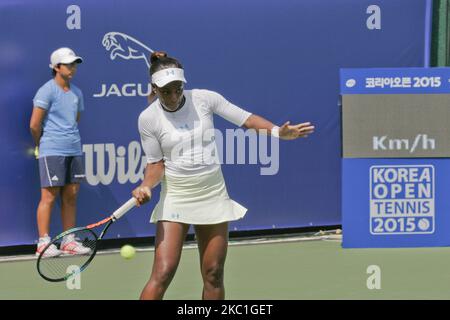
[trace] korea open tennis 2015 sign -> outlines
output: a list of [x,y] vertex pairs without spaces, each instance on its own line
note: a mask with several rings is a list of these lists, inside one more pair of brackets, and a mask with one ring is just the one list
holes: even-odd
[[434,233],[435,227],[435,223],[434,167],[430,165],[414,166],[391,166],[372,166],[370,169],[370,232],[372,235],[395,234],[430,234]]
[[400,247],[445,246],[450,245],[450,198],[446,194],[450,187],[450,135],[448,131],[450,127],[450,68],[405,68],[401,69],[341,69],[342,117],[342,187],[343,247]]

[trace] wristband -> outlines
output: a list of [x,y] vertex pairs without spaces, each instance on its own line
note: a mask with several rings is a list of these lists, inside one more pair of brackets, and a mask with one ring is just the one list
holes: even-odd
[[279,128],[278,126],[274,126],[271,130],[271,136],[278,138],[279,138]]

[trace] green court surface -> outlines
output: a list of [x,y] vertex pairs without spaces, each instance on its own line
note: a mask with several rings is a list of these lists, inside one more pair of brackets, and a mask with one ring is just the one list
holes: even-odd
[[[249,299],[253,300],[280,299],[296,300],[301,299],[450,299],[450,248],[376,249],[342,249],[340,241],[321,240],[303,241],[288,240],[286,241],[238,245],[233,244],[229,248],[225,272],[226,299]],[[149,276],[153,259],[153,250],[140,250],[134,259],[128,260],[123,259],[118,252],[99,254],[88,268],[81,274],[80,289],[69,290],[66,283],[51,283],[42,279],[36,271],[35,260],[0,262],[0,299],[138,299],[141,290]],[[191,246],[184,249],[178,271],[164,299],[175,300],[200,299],[202,288],[197,249]],[[368,266],[377,265],[380,269],[380,289],[368,289],[367,280],[372,274],[367,273]]]

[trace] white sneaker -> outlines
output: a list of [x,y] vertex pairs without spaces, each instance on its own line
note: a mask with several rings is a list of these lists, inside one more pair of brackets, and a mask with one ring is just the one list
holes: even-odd
[[[37,250],[35,254],[38,257],[47,246],[50,242],[51,240],[49,236],[45,236],[40,238],[38,243],[37,246]],[[62,254],[62,252],[53,244],[48,248],[46,249],[42,256],[43,257],[45,258],[50,257],[56,257]]]
[[64,237],[60,247],[62,252],[63,253],[73,255],[83,255],[91,253],[91,249],[82,245],[83,244],[79,242],[79,239],[76,239],[73,234]]

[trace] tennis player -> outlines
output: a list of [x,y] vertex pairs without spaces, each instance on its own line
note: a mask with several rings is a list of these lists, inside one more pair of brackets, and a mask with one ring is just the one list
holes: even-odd
[[[33,100],[33,110],[30,122],[30,130],[35,143],[39,151],[38,155],[41,190],[41,197],[37,211],[37,221],[39,236],[36,255],[40,254],[50,241],[49,233],[51,212],[57,198],[61,195],[61,210],[62,222],[64,230],[75,227],[77,197],[80,184],[85,178],[80,137],[77,123],[80,119],[80,114],[84,109],[83,96],[81,90],[71,83],[77,69],[77,65],[83,61],[81,57],[77,56],[70,48],[59,48],[51,54],[50,60],[53,78],[40,87]],[[46,257],[58,256],[62,253],[71,254],[86,254],[91,250],[85,247],[73,237],[65,237],[59,249],[53,244],[45,253]]]
[[194,226],[199,249],[203,287],[202,299],[225,299],[224,280],[224,267],[228,244],[228,222],[243,218],[248,209],[229,198],[220,165],[214,158],[212,150],[216,147],[214,139],[202,139],[205,133],[213,129],[213,113],[217,114],[235,125],[271,134],[282,139],[289,140],[305,137],[315,131],[310,122],[291,125],[287,122],[279,127],[259,116],[250,113],[229,102],[218,93],[206,90],[184,90],[185,79],[183,67],[177,60],[159,52],[151,55],[151,65],[150,72],[153,90],[157,98],[150,106],[141,113],[138,123],[143,148],[147,158],[144,180],[132,193],[141,205],[151,198],[152,189],[161,181],[160,200],[152,212],[151,222],[156,223],[155,258],[150,278],[141,294],[141,299],[162,299],[176,271],[180,259],[183,243],[190,225]]

